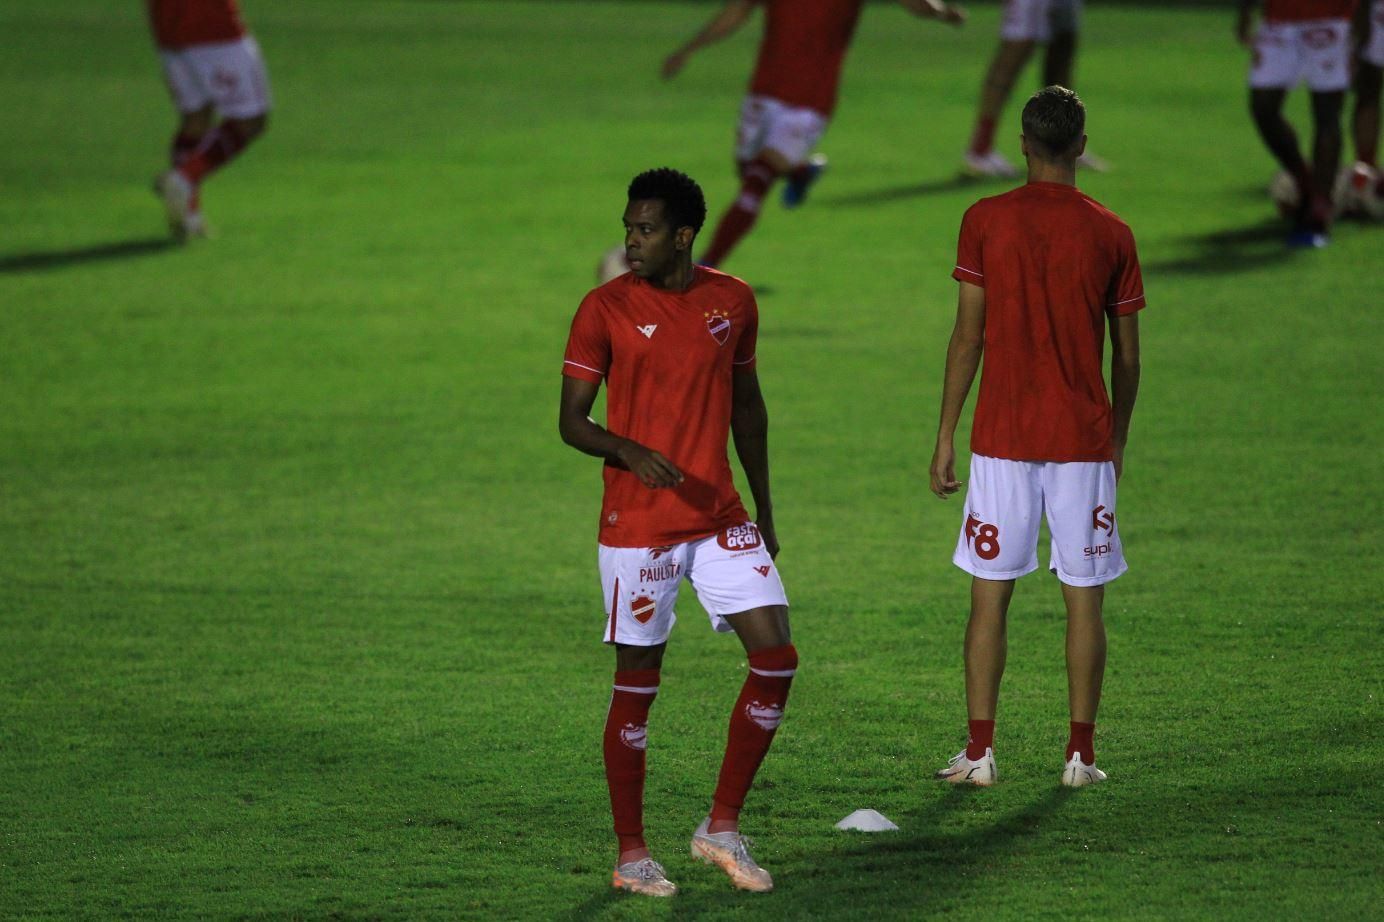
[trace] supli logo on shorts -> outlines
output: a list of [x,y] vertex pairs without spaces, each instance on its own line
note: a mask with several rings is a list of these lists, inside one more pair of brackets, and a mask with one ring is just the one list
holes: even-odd
[[1115,522],[1115,513],[1106,511],[1105,505],[1097,505],[1092,512],[1092,527],[1093,531],[1104,530],[1108,535],[1113,533]]
[[756,526],[752,523],[746,523],[742,525],[731,526],[718,533],[717,540],[720,547],[728,551],[743,551],[755,549],[761,546],[761,538]]

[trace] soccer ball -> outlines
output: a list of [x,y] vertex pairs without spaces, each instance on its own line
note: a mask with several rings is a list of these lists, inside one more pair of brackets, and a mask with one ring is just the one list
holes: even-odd
[[1268,191],[1270,197],[1278,207],[1280,213],[1286,217],[1291,217],[1297,210],[1301,202],[1301,194],[1299,186],[1292,174],[1285,170],[1281,170],[1273,178],[1269,184]]
[[1374,219],[1384,218],[1384,200],[1379,196],[1380,175],[1374,168],[1362,161],[1342,168],[1335,183],[1334,196],[1339,214]]
[[629,271],[629,266],[626,260],[624,244],[610,248],[601,258],[597,267],[597,276],[598,284],[604,284]]

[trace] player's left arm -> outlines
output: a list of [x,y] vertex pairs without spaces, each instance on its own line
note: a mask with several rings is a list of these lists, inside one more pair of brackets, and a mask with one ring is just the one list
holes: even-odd
[[1259,0],[1240,0],[1236,23],[1236,37],[1240,44],[1246,47],[1251,47],[1253,43],[1253,33],[1254,13],[1259,5]]
[[768,414],[756,372],[751,369],[733,373],[731,428],[737,456],[744,471],[756,508],[756,523],[771,557],[776,557],[779,549],[774,523],[770,486],[767,442],[768,426]]
[[938,431],[934,453],[929,470],[931,491],[942,500],[960,489],[962,483],[956,478],[954,436],[965,403],[983,355],[986,307],[984,288],[962,281],[959,285],[957,314],[947,351]]
[[735,33],[748,19],[759,0],[730,0],[727,4],[713,17],[699,33],[668,56],[662,64],[661,71],[663,79],[670,79],[682,70],[691,55],[703,48],[716,43]]
[[1112,439],[1117,482],[1122,475],[1124,454],[1140,380],[1140,355],[1138,325],[1138,311],[1110,318],[1109,332],[1112,346],[1111,379],[1113,426]]
[[943,0],[900,0],[901,5],[913,14],[921,18],[936,19],[946,23],[959,26],[965,22],[967,14],[963,8],[948,3]]

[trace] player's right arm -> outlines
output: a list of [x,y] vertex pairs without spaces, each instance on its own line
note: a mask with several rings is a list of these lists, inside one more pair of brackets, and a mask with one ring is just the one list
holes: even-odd
[[664,456],[631,440],[614,435],[591,419],[589,415],[599,389],[599,383],[564,375],[559,414],[559,432],[564,442],[584,453],[616,462],[632,471],[646,487],[655,488],[676,486],[682,482],[683,474]]
[[944,500],[962,486],[955,474],[954,434],[983,353],[985,317],[985,288],[962,281],[960,285],[957,314],[947,353],[938,434],[930,469],[931,491]]
[[688,58],[700,49],[720,41],[737,31],[749,17],[758,0],[730,0],[697,35],[666,58],[662,65],[661,72],[664,79],[672,78],[684,67]]
[[1112,348],[1111,375],[1111,391],[1113,423],[1112,440],[1114,455],[1113,460],[1117,481],[1122,475],[1124,453],[1139,385],[1140,373],[1140,357],[1138,327],[1138,312],[1110,318],[1110,332]]
[[1259,4],[1259,0],[1240,0],[1236,24],[1236,37],[1240,44],[1246,47],[1251,47],[1253,42],[1253,15]]

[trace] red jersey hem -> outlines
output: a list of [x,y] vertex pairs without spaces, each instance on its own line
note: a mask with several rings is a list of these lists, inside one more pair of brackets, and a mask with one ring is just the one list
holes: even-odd
[[587,381],[598,384],[604,380],[605,374],[594,369],[566,360],[561,373],[565,376]]
[[1113,461],[1113,449],[1107,449],[1102,452],[1086,452],[1063,455],[1052,455],[1039,457],[1017,456],[1011,452],[1000,452],[983,448],[972,443],[971,449],[972,455],[980,455],[1001,460],[1031,463],[1105,462]]
[[727,528],[752,522],[748,516],[743,517],[735,516],[707,530],[698,530],[691,532],[655,535],[647,539],[612,541],[598,534],[598,545],[615,548],[647,548],[688,543],[713,536]]
[[984,275],[973,270],[967,269],[958,265],[953,269],[952,278],[957,281],[969,283],[984,288]]
[[1147,305],[1144,297],[1142,294],[1135,298],[1126,300],[1110,305],[1108,309],[1109,313],[1114,316],[1123,316],[1134,313],[1142,309]]

